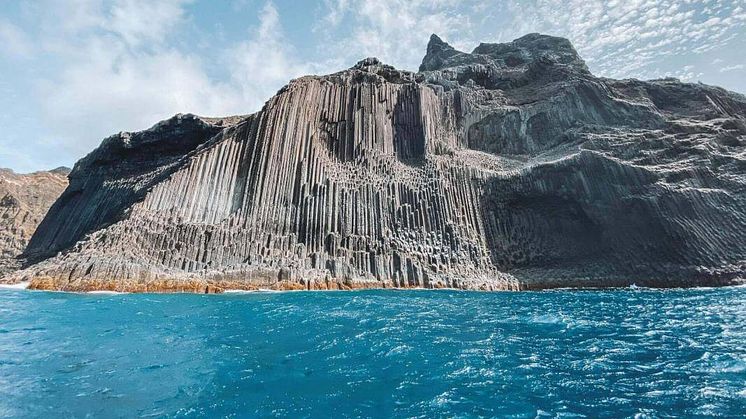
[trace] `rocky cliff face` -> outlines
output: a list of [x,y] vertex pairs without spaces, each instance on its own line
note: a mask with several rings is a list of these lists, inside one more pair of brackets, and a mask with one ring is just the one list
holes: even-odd
[[567,39],[531,34],[506,44],[481,44],[471,53],[460,52],[433,35],[418,73],[399,71],[371,57],[340,73],[294,79],[253,115],[219,120],[180,114],[144,132],[111,136],[72,169],[69,187],[52,208],[31,241],[27,255],[38,262],[13,275],[14,280],[30,279],[35,288],[76,290],[109,289],[124,291],[219,291],[226,288],[343,289],[370,287],[451,287],[473,289],[532,289],[549,287],[646,285],[663,286],[718,285],[741,282],[746,268],[746,97],[719,88],[670,80],[611,80],[593,76]]
[[37,227],[50,207],[60,195],[67,185],[67,176],[69,169],[62,167],[51,171],[36,172],[29,174],[18,174],[6,169],[0,169],[0,276],[18,268],[22,262],[16,258],[22,253]]

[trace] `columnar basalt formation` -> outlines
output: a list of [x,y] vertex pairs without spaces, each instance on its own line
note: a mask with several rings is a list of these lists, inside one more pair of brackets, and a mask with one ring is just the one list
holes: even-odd
[[224,289],[346,289],[376,287],[448,287],[491,290],[578,286],[620,286],[632,284],[660,286],[721,285],[741,282],[746,268],[746,153],[746,97],[722,89],[668,79],[651,81],[613,80],[593,76],[567,39],[531,34],[507,44],[481,44],[471,53],[460,52],[433,35],[419,73],[399,71],[371,57],[340,73],[294,79],[252,116],[215,119],[180,114],[141,133],[114,135],[74,166],[69,187],[52,208],[31,241],[25,255],[37,262],[12,275],[15,280],[30,279],[34,288],[74,290],[165,291],[219,292]]
[[18,258],[25,248],[37,227],[50,207],[60,195],[67,185],[68,168],[61,167],[50,171],[44,171],[27,174],[19,174],[7,169],[0,169],[0,276],[16,269],[21,266],[21,262]]

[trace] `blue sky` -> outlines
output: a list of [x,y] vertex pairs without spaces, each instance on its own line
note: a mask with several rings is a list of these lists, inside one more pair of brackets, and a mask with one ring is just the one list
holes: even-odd
[[718,85],[743,93],[746,89],[746,0],[620,0],[616,1],[572,0],[488,1],[478,0],[320,0],[316,1],[264,0],[110,0],[0,0],[0,166],[24,172],[72,164],[112,133],[146,128],[180,111],[212,116],[252,113],[290,79],[301,75],[328,73],[349,67],[364,57],[375,56],[399,68],[417,70],[430,34],[435,32],[457,48],[470,51],[480,42],[505,42],[535,31],[569,38],[595,74],[610,77],[647,79],[667,76]]

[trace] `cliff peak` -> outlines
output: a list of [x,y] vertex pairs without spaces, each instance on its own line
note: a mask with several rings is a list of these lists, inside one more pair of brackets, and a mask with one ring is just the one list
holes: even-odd
[[433,33],[430,38],[427,47],[427,53],[437,53],[447,51],[455,50],[451,45],[446,42],[436,34]]
[[557,64],[572,70],[582,72],[588,72],[588,68],[569,40],[565,38],[536,33],[531,33],[509,42],[503,43],[481,43],[470,53],[458,51],[435,34],[431,36],[426,53],[419,70],[424,71],[434,71],[467,66],[482,66],[491,67],[497,71],[503,71],[521,67],[527,68],[536,63]]
[[444,41],[437,34],[432,34],[427,45],[426,54],[419,68],[419,71],[427,71],[436,70],[442,68],[449,58],[463,53],[455,49],[451,45]]
[[588,72],[587,66],[569,40],[565,38],[536,33],[532,33],[521,37],[509,43],[480,43],[471,53],[488,56],[500,64],[509,67],[514,67],[541,59],[563,65],[571,66],[578,70]]
[[[348,70],[355,74],[355,72],[362,72],[364,78],[371,77],[393,83],[407,83],[415,81],[415,74],[405,70],[399,70],[392,66],[384,63],[376,57],[368,57],[359,61],[352,67]],[[357,73],[359,80],[360,73]]]

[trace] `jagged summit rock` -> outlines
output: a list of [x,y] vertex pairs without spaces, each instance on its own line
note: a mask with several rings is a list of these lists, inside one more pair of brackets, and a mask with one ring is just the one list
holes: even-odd
[[374,57],[368,57],[362,60],[361,60],[352,67],[354,69],[361,69],[366,70],[372,67],[376,67],[384,65],[378,58]]
[[588,68],[569,40],[565,38],[532,33],[528,34],[509,43],[482,43],[473,50],[471,54],[485,55],[501,65],[508,68],[527,64],[537,60],[541,60],[571,67],[578,71],[588,72]]
[[719,88],[670,80],[614,80],[593,76],[568,40],[532,33],[507,44],[480,44],[470,54],[456,50],[436,36],[432,36],[420,72],[401,71],[368,57],[349,69],[329,75],[301,77],[290,82],[253,115],[219,120],[179,114],[143,132],[115,134],[77,163],[69,176],[70,185],[49,211],[25,251],[32,264],[8,277],[11,281],[28,280],[39,289],[213,292],[228,288],[343,289],[370,287],[448,287],[489,290],[641,285],[668,286],[741,284],[746,270],[746,176],[746,97]]
[[420,72],[441,70],[471,65],[486,65],[505,70],[518,67],[531,65],[536,62],[566,66],[576,71],[588,73],[588,69],[585,63],[574,48],[569,40],[564,38],[532,33],[508,43],[481,43],[470,53],[461,52],[455,49],[436,35],[432,35],[427,47],[427,52],[419,68]]
[[458,51],[435,35],[431,37],[427,52],[420,67],[420,71],[428,82],[441,85],[447,89],[465,86],[473,88],[479,87],[491,90],[516,88],[537,82],[546,85],[553,81],[591,76],[585,63],[568,39],[539,34],[529,34],[508,43],[482,43],[470,53]]
[[387,82],[399,84],[416,82],[416,73],[403,70],[399,70],[392,66],[384,63],[375,57],[369,57],[360,61],[348,70],[342,71],[329,76],[310,76],[316,78],[328,79],[335,76],[344,79],[350,79],[359,82]]
[[448,60],[455,56],[466,56],[467,54],[456,50],[450,45],[435,34],[432,34],[429,41],[426,54],[419,68],[419,72],[438,70],[448,66]]

